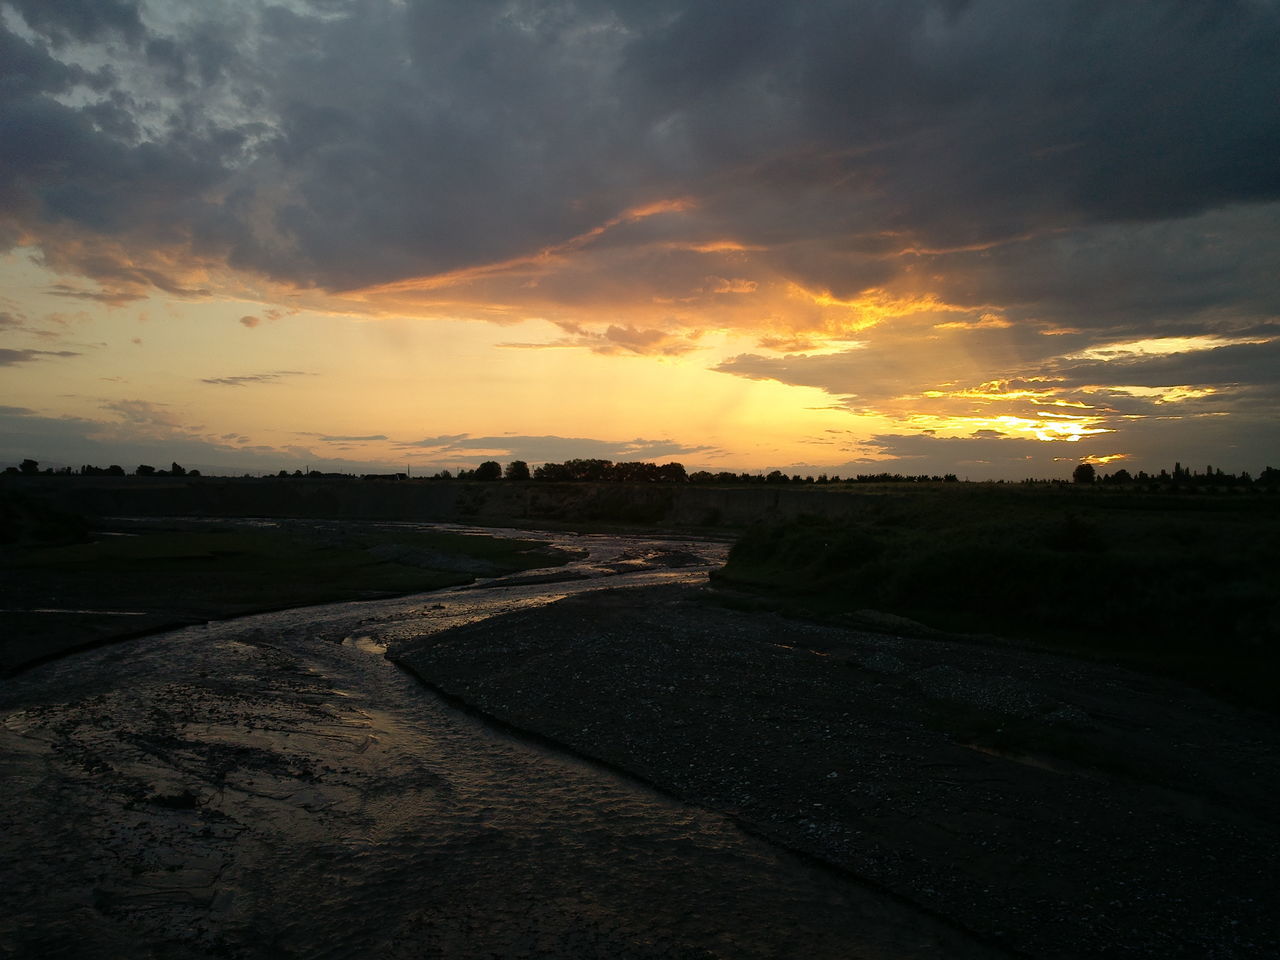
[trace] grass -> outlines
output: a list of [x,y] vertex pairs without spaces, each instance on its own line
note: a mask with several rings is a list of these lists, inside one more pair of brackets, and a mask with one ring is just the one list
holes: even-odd
[[1280,624],[1280,512],[1273,498],[1094,497],[1091,492],[962,487],[868,496],[856,519],[841,524],[812,520],[753,528],[735,545],[718,582],[747,590],[790,609],[826,617],[868,608],[904,616],[943,630],[997,634],[1084,655],[1104,657],[1183,677],[1226,695],[1264,704],[1274,699]]
[[[8,594],[0,620],[0,666],[9,669],[85,643],[170,622],[220,618],[259,610],[417,592],[470,582],[476,577],[465,569],[473,561],[488,573],[499,574],[564,564],[566,554],[535,541],[419,530],[389,525],[329,522],[252,526],[229,523],[158,529],[152,524],[127,526],[118,536],[98,534],[88,541],[57,545],[9,544],[1,557]],[[90,614],[38,614],[21,612],[41,608],[74,611],[134,611],[140,616],[97,616]]]
[[439,532],[405,531],[367,525],[353,525],[340,536],[303,527],[249,529],[229,525],[209,530],[160,530],[134,535],[105,537],[84,543],[31,549],[10,560],[9,568],[18,574],[57,576],[66,581],[64,587],[116,604],[153,604],[157,598],[181,597],[194,608],[284,606],[384,593],[399,593],[469,582],[475,577],[468,573],[379,558],[371,548],[392,543],[403,552],[423,551],[485,562],[504,573],[563,563],[564,558],[534,542]]

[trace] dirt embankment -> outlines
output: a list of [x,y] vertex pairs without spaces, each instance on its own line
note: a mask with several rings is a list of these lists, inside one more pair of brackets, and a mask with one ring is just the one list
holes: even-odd
[[992,943],[1035,957],[1262,957],[1280,950],[1272,893],[1280,884],[1275,790],[1280,784],[1280,725],[1273,716],[1242,712],[1180,684],[1074,659],[945,639],[909,639],[812,625],[710,605],[704,592],[683,587],[593,593],[398,645],[390,654],[435,688],[493,717],[635,774],[680,797],[730,812],[748,827],[952,919]]

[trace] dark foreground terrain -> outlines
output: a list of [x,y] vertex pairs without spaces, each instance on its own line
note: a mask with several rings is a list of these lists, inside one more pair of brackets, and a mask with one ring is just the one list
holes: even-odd
[[[397,578],[502,576],[419,596],[301,608],[190,627],[33,663],[0,685],[0,957],[509,957],[1273,957],[1280,951],[1274,892],[1280,885],[1280,718],[1245,698],[1222,699],[1181,678],[1131,670],[1100,655],[1101,631],[1081,657],[864,614],[860,629],[787,618],[766,609],[767,598],[710,589],[706,574],[724,561],[725,543],[542,533],[507,545],[453,530],[333,528],[303,523],[283,554],[236,526],[223,552],[202,541],[126,539],[60,547],[9,569],[8,586],[57,583],[63,597],[106,601],[119,582],[152,612],[202,600],[199,589],[172,592],[138,572],[175,567],[190,586],[219,570],[209,601],[263,600],[255,569],[344,570],[322,589],[397,583]],[[813,543],[813,526],[738,558],[738,582],[776,583],[794,542]],[[52,653],[79,645],[79,620],[49,618]],[[865,562],[842,541],[826,538],[858,570]],[[32,649],[33,636],[7,634],[7,650]],[[92,559],[77,573],[76,549]]]
[[743,826],[956,923],[989,944],[1034,957],[1268,957],[1280,950],[1274,891],[1280,888],[1276,791],[1280,783],[1280,726],[1273,715],[1237,709],[1180,683],[1079,660],[956,639],[923,640],[809,625],[769,615],[726,610],[697,588],[663,587],[584,594],[547,606],[392,645],[391,656],[437,689],[496,718],[634,774],[682,799],[729,813]]

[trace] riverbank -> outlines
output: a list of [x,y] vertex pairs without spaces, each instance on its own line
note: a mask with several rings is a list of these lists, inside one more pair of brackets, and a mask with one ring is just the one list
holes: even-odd
[[789,621],[772,614],[725,609],[702,589],[662,588],[591,593],[427,636],[393,639],[389,655],[432,687],[483,714],[640,777],[677,797],[729,813],[746,827],[954,922],[993,946],[1034,957],[1262,958],[1280,949],[1271,893],[1280,883],[1273,853],[1280,841],[1273,796],[1280,781],[1280,728],[1274,716],[1238,709],[1172,680],[1136,674],[1110,665],[956,639],[909,639]]
[[473,582],[477,579],[561,565],[574,555],[534,539],[434,529],[412,524],[309,520],[116,519],[100,522],[74,542],[8,544],[0,552],[6,587],[0,617],[0,674],[10,673],[72,651],[190,624],[310,604],[401,595]]

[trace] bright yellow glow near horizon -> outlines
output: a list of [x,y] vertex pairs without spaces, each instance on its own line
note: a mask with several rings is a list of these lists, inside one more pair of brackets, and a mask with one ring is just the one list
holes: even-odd
[[[227,299],[181,300],[158,295],[115,308],[49,294],[50,273],[28,263],[8,272],[25,280],[3,309],[19,312],[31,330],[46,329],[71,356],[6,367],[7,401],[46,416],[98,422],[105,438],[131,430],[148,437],[188,437],[234,449],[260,447],[280,450],[282,461],[308,455],[392,464],[426,460],[423,448],[399,446],[438,436],[554,436],[626,443],[638,439],[706,450],[657,456],[715,469],[750,470],[843,459],[848,455],[811,444],[829,430],[856,428],[849,412],[832,408],[832,397],[820,389],[728,376],[709,369],[740,346],[742,341],[713,333],[698,341],[699,349],[681,356],[599,355],[578,347],[519,349],[501,346],[513,339],[511,327],[475,321],[395,318],[361,319],[310,310],[287,312],[259,303]],[[521,325],[519,339],[547,344],[563,336],[562,328],[533,319]],[[35,333],[24,347],[41,347]],[[322,438],[357,438],[339,444]]]

